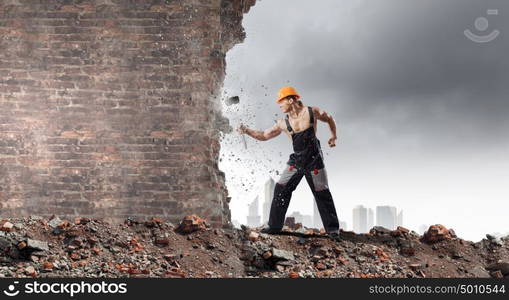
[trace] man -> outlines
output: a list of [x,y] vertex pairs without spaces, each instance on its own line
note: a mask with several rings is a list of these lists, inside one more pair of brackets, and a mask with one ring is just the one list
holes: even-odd
[[287,114],[285,119],[279,119],[273,127],[264,131],[253,130],[242,124],[237,130],[242,134],[246,134],[260,141],[266,141],[276,137],[283,132],[287,134],[293,143],[294,153],[290,157],[286,167],[275,186],[268,224],[269,228],[264,228],[261,232],[273,234],[279,233],[284,225],[285,216],[293,192],[304,175],[315,198],[325,230],[333,239],[339,239],[339,224],[332,196],[328,186],[327,174],[324,165],[320,143],[316,136],[317,122],[319,120],[328,124],[332,135],[328,141],[329,147],[334,147],[337,139],[335,122],[331,115],[316,107],[308,107],[303,104],[297,91],[292,87],[282,87],[276,101],[283,113]]

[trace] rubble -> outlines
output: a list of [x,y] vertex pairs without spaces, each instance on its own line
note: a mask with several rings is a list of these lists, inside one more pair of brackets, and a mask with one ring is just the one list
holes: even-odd
[[447,228],[440,224],[436,224],[429,227],[428,231],[423,235],[423,241],[427,243],[433,243],[454,238],[456,238],[456,234],[455,233],[452,229],[447,229]]
[[504,242],[504,238],[498,237],[492,236],[494,235],[486,234],[487,239],[493,244],[500,246],[502,246]]
[[248,238],[249,240],[254,242],[258,240],[259,236],[259,234],[257,232],[251,231],[249,234]]
[[292,252],[278,249],[274,248],[273,247],[271,251],[272,255],[271,258],[278,260],[294,261],[294,256]]
[[47,251],[49,250],[48,243],[44,241],[41,241],[28,238],[26,242],[26,247],[32,250],[37,251]]
[[501,244],[493,243],[493,238],[488,237],[476,243],[457,238],[442,226],[432,225],[428,231],[433,242],[403,227],[392,230],[381,227],[373,227],[368,234],[359,234],[341,230],[341,239],[333,240],[318,229],[305,228],[299,223],[288,224],[281,235],[271,235],[260,233],[259,228],[225,229],[210,229],[204,220],[197,216],[185,217],[177,228],[170,223],[158,218],[142,221],[128,219],[121,224],[110,224],[97,219],[77,218],[71,221],[54,218],[48,220],[38,217],[2,220],[0,224],[12,223],[11,231],[0,230],[0,277],[155,277],[184,278],[201,277],[206,278],[229,277],[314,278],[339,277],[373,278],[386,277],[484,277],[509,278],[509,240],[500,239]]
[[499,261],[501,262],[494,263],[486,267],[487,270],[492,271],[499,271],[502,275],[506,276],[509,275],[509,262],[505,262]]
[[61,219],[57,217],[54,217],[49,220],[48,225],[49,226],[52,228],[57,228],[60,224],[62,221]]
[[5,222],[0,228],[0,230],[8,232],[12,231],[14,226],[13,224],[9,222]]
[[181,222],[178,228],[179,231],[183,233],[191,233],[196,231],[205,230],[207,227],[206,221],[196,215],[192,215],[190,216],[186,216]]

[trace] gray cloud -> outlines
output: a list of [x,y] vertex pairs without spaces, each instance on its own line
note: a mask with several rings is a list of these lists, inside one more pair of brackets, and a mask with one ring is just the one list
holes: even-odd
[[[500,143],[499,139],[489,140],[503,133],[507,138],[506,119],[509,108],[507,80],[509,73],[509,64],[506,54],[509,45],[503,35],[489,45],[474,44],[463,35],[463,30],[469,26],[473,28],[474,18],[484,15],[487,7],[495,7],[501,11],[501,15],[490,17],[492,28],[509,29],[508,19],[503,16],[504,11],[509,11],[509,2],[492,0],[493,6],[488,5],[489,1],[414,1],[390,0],[373,2],[347,1],[356,15],[341,21],[345,13],[338,1],[320,1],[318,11],[323,12],[323,7],[330,7],[326,15],[308,13],[316,10],[317,1],[308,4],[298,3],[299,10],[291,11],[291,16],[287,18],[266,18],[263,22],[273,23],[273,32],[265,32],[271,49],[257,49],[255,45],[248,45],[250,53],[261,53],[244,62],[243,70],[252,75],[258,73],[267,83],[278,82],[288,78],[312,99],[324,92],[333,97],[325,102],[329,109],[338,111],[346,122],[364,121],[368,117],[395,135],[412,133],[438,142],[442,139],[449,140],[455,134],[488,143]],[[279,1],[269,8],[274,11],[282,11],[289,4],[285,1]],[[270,95],[274,95],[278,86],[271,86]],[[299,22],[289,22],[289,18],[298,18]],[[279,27],[279,21],[288,25]]]
[[[347,181],[353,178],[375,183],[391,179],[392,188],[397,191],[397,182],[410,178],[435,178],[431,174],[435,174],[444,182],[450,179],[450,186],[483,182],[479,189],[497,188],[502,177],[485,175],[481,181],[472,176],[460,183],[450,178],[459,177],[473,167],[506,165],[509,146],[509,84],[508,35],[509,31],[509,1],[443,0],[414,1],[402,0],[368,1],[355,0],[287,1],[260,1],[244,19],[247,37],[244,44],[239,45],[229,53],[225,88],[229,93],[240,94],[246,106],[237,114],[228,115],[235,121],[244,121],[258,128],[269,128],[279,111],[273,100],[280,86],[289,84],[294,85],[301,93],[306,104],[319,106],[333,113],[338,123],[343,141],[328,159],[331,178],[355,185],[359,183]],[[497,28],[502,34],[494,41],[487,44],[477,44],[467,39],[462,33],[467,28],[475,32],[474,21],[479,17],[487,17],[490,23],[489,31]],[[289,150],[287,137],[255,146],[272,150],[284,149],[284,156]],[[413,186],[416,194],[433,188],[432,184],[416,179]],[[486,16],[486,9],[499,9],[499,16]],[[451,168],[433,169],[439,163],[451,162]],[[319,136],[322,142],[329,136],[323,125]],[[443,193],[437,189],[429,197],[439,199]],[[421,167],[424,173],[411,177]],[[463,196],[450,192],[451,198]],[[461,199],[457,198],[451,202],[460,203]],[[380,197],[391,199],[389,194]]]

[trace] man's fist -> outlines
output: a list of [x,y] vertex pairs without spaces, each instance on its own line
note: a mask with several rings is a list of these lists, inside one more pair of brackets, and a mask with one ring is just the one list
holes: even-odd
[[331,137],[328,141],[329,146],[331,147],[335,147],[336,145],[336,139],[338,138],[334,137]]
[[247,127],[244,125],[242,124],[238,127],[237,131],[241,134],[245,134],[247,130]]

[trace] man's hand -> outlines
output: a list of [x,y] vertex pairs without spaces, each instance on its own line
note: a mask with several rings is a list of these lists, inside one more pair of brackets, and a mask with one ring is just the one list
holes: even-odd
[[247,127],[245,125],[241,124],[238,128],[237,131],[241,134],[245,134],[247,131]]
[[336,143],[337,137],[334,136],[332,137],[328,140],[328,143],[331,148],[336,146]]

